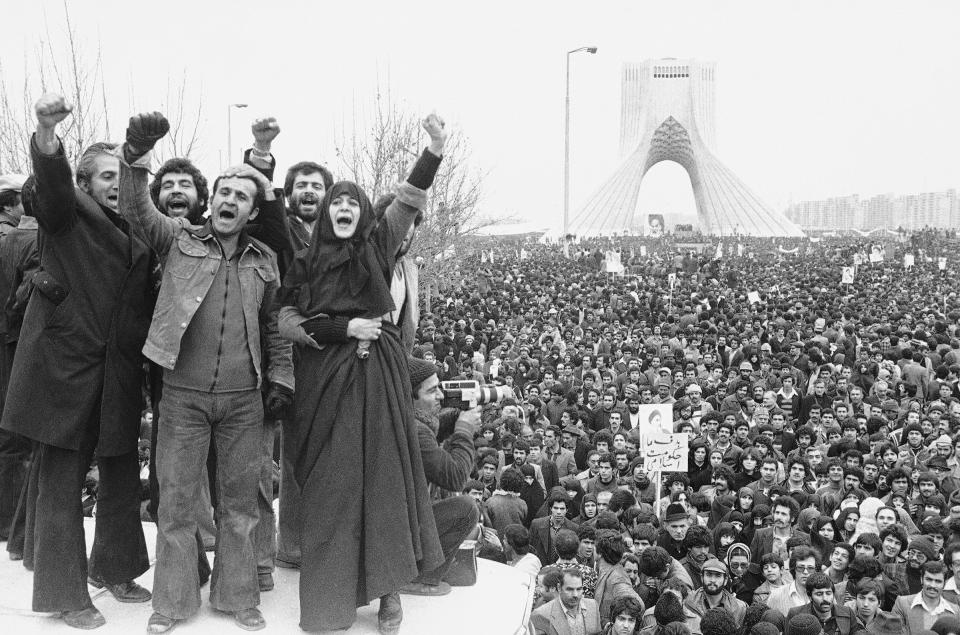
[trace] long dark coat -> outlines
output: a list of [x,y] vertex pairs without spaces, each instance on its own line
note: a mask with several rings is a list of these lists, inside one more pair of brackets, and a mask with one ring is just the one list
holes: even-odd
[[[117,456],[136,450],[142,401],[143,357],[141,353],[151,318],[153,287],[150,282],[151,254],[148,247],[115,224],[92,198],[72,185],[70,167],[63,153],[45,157],[32,142],[31,149],[39,199],[35,213],[38,223],[42,270],[34,277],[34,289],[27,307],[0,427],[55,447],[78,450],[86,422],[99,409],[100,429],[96,452],[101,456]],[[125,221],[118,217],[115,222],[124,227]]]

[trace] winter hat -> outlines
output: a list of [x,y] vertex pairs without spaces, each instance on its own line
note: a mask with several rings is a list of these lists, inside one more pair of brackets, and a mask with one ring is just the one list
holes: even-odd
[[687,512],[683,505],[676,503],[671,503],[667,508],[665,518],[665,522],[669,523],[675,521],[685,519],[689,517]]
[[818,635],[823,632],[823,628],[820,622],[814,615],[807,613],[800,613],[792,617],[789,621],[789,629],[792,635]]
[[420,359],[412,357],[408,357],[408,363],[411,385],[414,391],[426,380],[437,373],[437,368],[433,363]]
[[779,635],[779,631],[776,626],[768,622],[758,622],[757,624],[753,625],[750,631],[749,630],[750,635]]
[[937,559],[938,552],[933,542],[925,536],[919,536],[910,541],[908,549],[912,550],[916,550],[923,554],[928,560],[932,560]]

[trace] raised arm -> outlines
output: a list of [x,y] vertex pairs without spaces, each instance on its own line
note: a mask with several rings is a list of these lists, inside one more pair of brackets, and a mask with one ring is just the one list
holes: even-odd
[[273,181],[276,162],[271,153],[272,142],[280,132],[280,128],[275,117],[257,118],[250,127],[254,138],[253,146],[244,153],[244,162],[254,167],[264,175],[268,180]]
[[60,95],[49,93],[44,95],[35,103],[35,112],[37,120],[37,129],[31,140],[30,151],[34,173],[36,180],[37,204],[34,213],[40,227],[49,234],[56,234],[72,225],[76,218],[76,197],[71,170],[56,132],[57,125],[72,113],[72,106]]
[[380,229],[378,238],[386,253],[393,255],[401,245],[418,212],[426,206],[426,191],[431,187],[441,161],[443,150],[449,133],[442,119],[435,114],[431,114],[422,121],[422,126],[431,138],[429,146],[421,155],[405,182],[398,185],[396,198],[385,213],[384,222]]
[[169,131],[169,123],[160,112],[138,114],[130,118],[126,134],[126,141],[119,152],[120,166],[119,211],[128,221],[132,230],[156,251],[161,260],[165,259],[173,240],[183,226],[182,221],[167,217],[156,208],[149,194],[148,177],[149,153],[157,141]]

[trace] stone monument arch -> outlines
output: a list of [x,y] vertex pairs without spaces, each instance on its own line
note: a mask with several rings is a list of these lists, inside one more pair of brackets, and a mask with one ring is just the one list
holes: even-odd
[[620,143],[621,165],[571,218],[569,233],[591,235],[628,231],[635,232],[646,223],[635,217],[640,186],[646,172],[658,162],[668,160],[678,162],[689,174],[696,204],[700,229],[706,233],[724,235],[738,234],[760,236],[803,236],[801,229],[783,214],[775,211],[748,188],[715,154],[715,101],[716,63],[667,58],[624,64],[622,77],[621,136]]

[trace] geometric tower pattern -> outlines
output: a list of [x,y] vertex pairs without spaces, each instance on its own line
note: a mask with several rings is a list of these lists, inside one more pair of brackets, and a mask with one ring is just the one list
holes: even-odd
[[583,235],[609,234],[614,232],[633,231],[646,225],[645,220],[636,218],[638,194],[643,177],[652,166],[661,161],[674,161],[684,167],[691,181],[701,232],[718,235],[803,236],[800,227],[762,201],[728,168],[715,155],[715,98],[716,70],[715,63],[668,58],[624,64],[622,83],[621,137],[620,143],[621,163],[614,173],[571,218],[569,233]]

